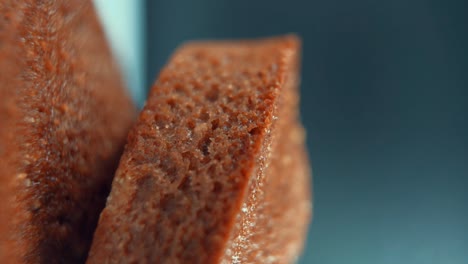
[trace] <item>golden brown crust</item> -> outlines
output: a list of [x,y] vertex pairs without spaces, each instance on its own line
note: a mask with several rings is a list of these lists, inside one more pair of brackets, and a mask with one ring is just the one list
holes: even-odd
[[289,63],[287,76],[277,106],[274,116],[275,121],[270,129],[272,133],[264,139],[263,146],[257,162],[257,167],[252,176],[249,183],[249,188],[243,202],[242,207],[236,218],[236,222],[229,239],[221,263],[293,263],[300,253],[305,239],[308,223],[311,216],[311,206],[309,186],[310,171],[306,152],[304,148],[305,138],[305,133],[298,119],[299,94],[297,90],[299,81],[298,56],[297,51],[289,54],[290,58],[286,59]]
[[8,0],[0,2],[0,98],[2,125],[0,132],[0,186],[0,198],[9,204],[0,216],[0,230],[2,234],[0,241],[0,262],[17,263],[79,263],[85,260],[96,222],[104,203],[112,176],[133,115],[134,109],[124,89],[90,1],[47,0],[39,1],[33,0],[19,1]]
[[[229,241],[233,239],[235,224],[243,203],[251,193],[251,183],[257,172],[266,169],[266,162],[272,146],[272,140],[279,132],[276,126],[278,114],[284,108],[291,109],[282,114],[292,125],[298,126],[296,114],[297,103],[280,104],[280,98],[285,94],[296,94],[292,84],[286,84],[289,75],[297,70],[298,41],[293,35],[257,41],[194,43],[185,45],[176,52],[157,80],[136,125],[131,132],[104,211],[101,215],[87,263],[220,263]],[[289,192],[291,207],[304,209],[294,231],[278,235],[279,243],[296,243],[293,256],[299,252],[309,212],[303,205],[308,203],[309,195],[306,187],[296,195]],[[301,150],[299,155],[291,150],[291,155],[299,158],[294,176],[302,182],[307,181],[307,162]],[[284,187],[299,189],[295,184],[271,187],[276,189]],[[285,224],[288,219],[282,219],[277,224]],[[296,144],[302,150],[303,141]],[[285,132],[280,137],[288,137]]]

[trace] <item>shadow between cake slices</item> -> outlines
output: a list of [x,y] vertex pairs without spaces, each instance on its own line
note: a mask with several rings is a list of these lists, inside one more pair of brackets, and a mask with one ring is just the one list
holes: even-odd
[[[87,263],[205,263],[238,262],[242,260],[287,263],[294,260],[300,252],[310,215],[310,196],[307,183],[309,175],[308,163],[303,146],[304,142],[303,131],[298,120],[297,103],[299,41],[294,35],[253,41],[195,42],[180,47],[162,71],[135,126],[131,131],[105,208],[101,215]],[[279,200],[277,196],[283,196],[286,200]],[[267,241],[273,237],[276,241]]]

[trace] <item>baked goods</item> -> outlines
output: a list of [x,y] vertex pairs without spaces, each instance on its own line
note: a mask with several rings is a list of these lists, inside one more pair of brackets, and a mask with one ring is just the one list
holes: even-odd
[[196,42],[185,45],[178,50],[161,73],[136,124],[131,131],[105,208],[101,215],[87,263],[288,263],[294,260],[301,250],[310,214],[309,169],[304,147],[304,133],[298,119],[298,71],[299,41],[294,35],[262,40],[231,42]]
[[99,214],[103,207],[123,145],[134,114],[134,108],[122,85],[116,66],[113,62],[102,31],[90,1],[74,0],[41,1],[31,0],[1,0],[0,5],[0,200],[0,263],[84,263]]

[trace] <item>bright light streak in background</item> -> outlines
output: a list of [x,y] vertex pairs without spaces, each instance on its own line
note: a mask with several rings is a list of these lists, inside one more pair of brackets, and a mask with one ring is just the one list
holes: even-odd
[[142,0],[94,0],[95,6],[105,29],[107,37],[111,45],[114,55],[117,59],[127,85],[135,102],[141,106],[145,96],[144,81],[144,53],[144,40],[143,35],[144,31],[143,2]]

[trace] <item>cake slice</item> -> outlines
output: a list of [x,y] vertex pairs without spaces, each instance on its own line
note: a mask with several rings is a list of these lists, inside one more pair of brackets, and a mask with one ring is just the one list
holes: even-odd
[[0,263],[84,263],[88,252],[100,212],[104,206],[113,176],[134,115],[134,108],[126,93],[90,1],[76,0],[20,0],[1,0],[0,5],[0,228]]
[[294,35],[262,40],[225,42],[196,42],[182,46],[169,61],[153,87],[145,106],[130,134],[105,208],[101,214],[87,263],[289,263],[296,259],[301,250],[310,216],[309,167],[304,148],[304,133],[298,119],[299,41]]

